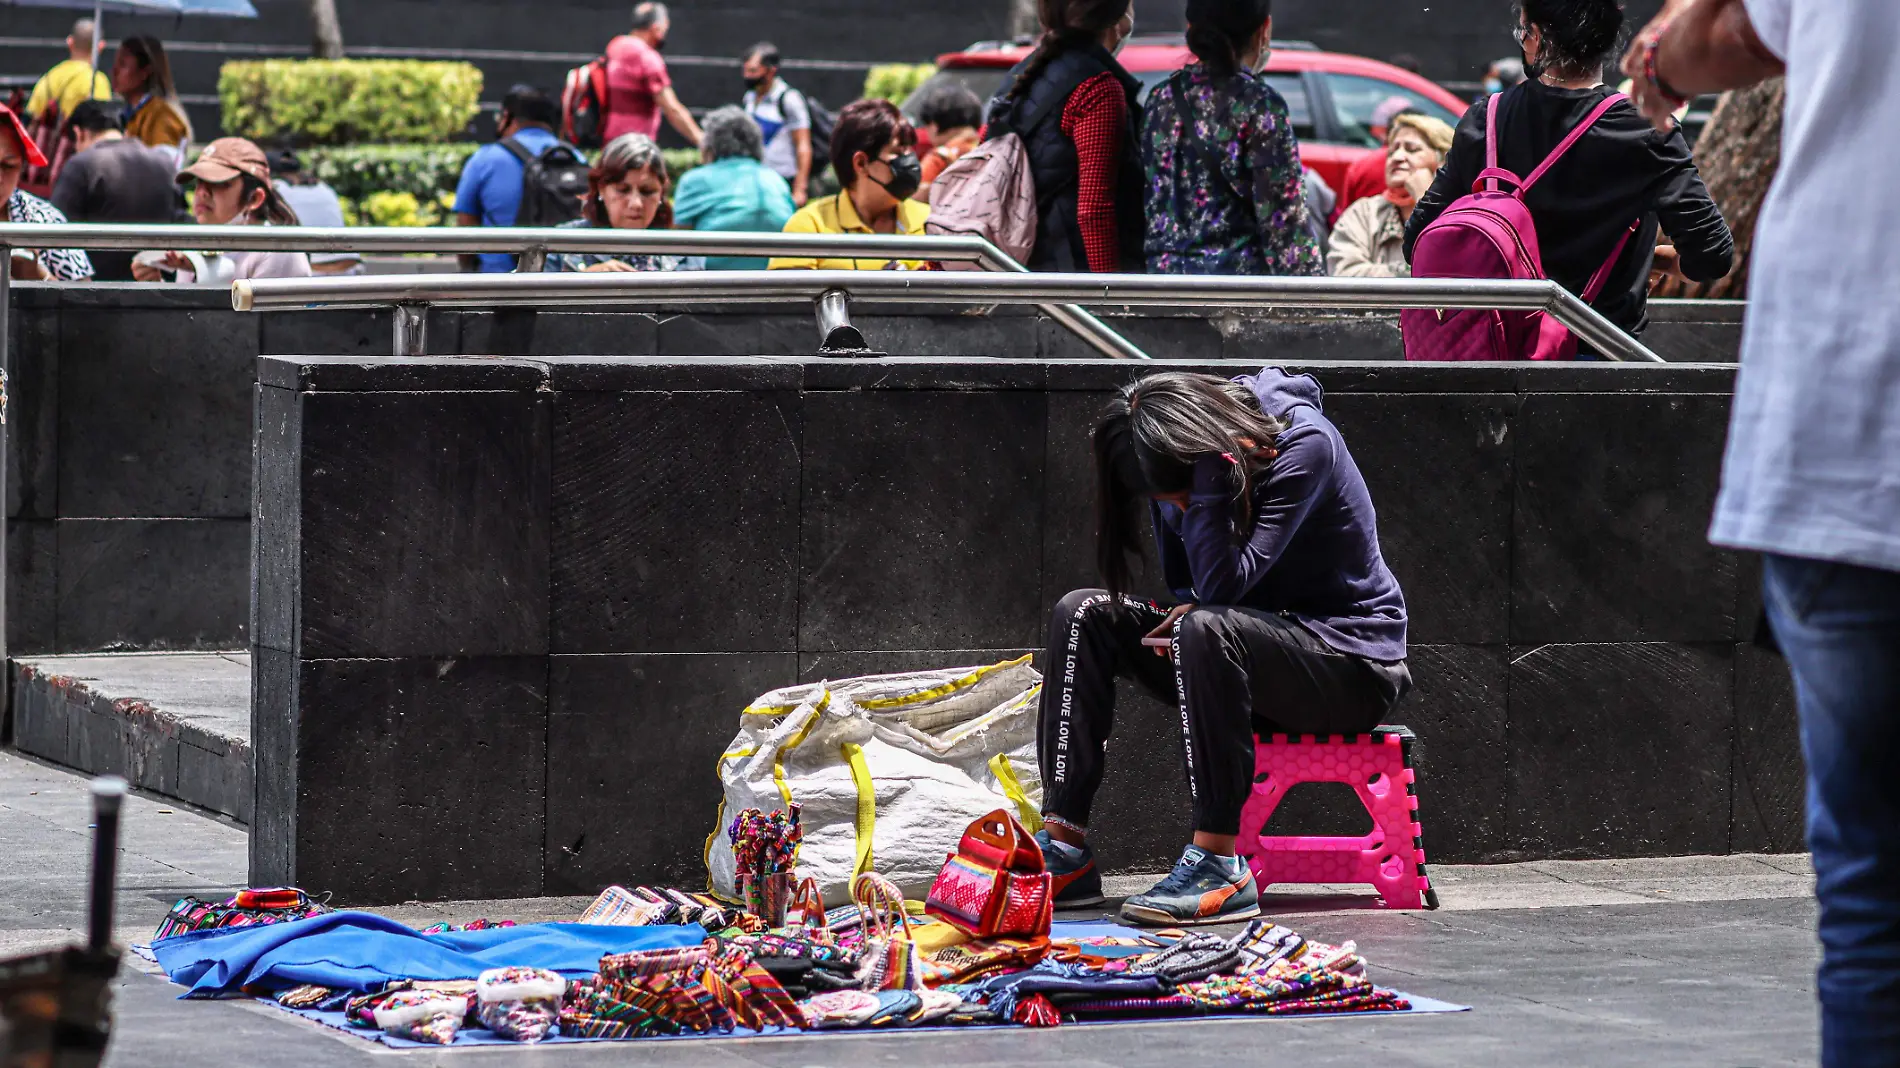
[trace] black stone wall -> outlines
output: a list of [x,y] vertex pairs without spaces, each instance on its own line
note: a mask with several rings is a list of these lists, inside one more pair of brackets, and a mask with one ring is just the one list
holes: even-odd
[[[1086,426],[1106,394],[1143,367],[1096,361],[585,358],[264,359],[257,382],[253,709],[258,788],[251,879],[334,891],[352,901],[590,893],[616,880],[695,882],[718,791],[712,767],[750,697],[802,679],[993,661],[1039,647],[1050,605],[1067,590],[1090,583]],[[1438,862],[1798,849],[1800,767],[1784,670],[1750,647],[1752,567],[1705,543],[1733,374],[1724,367],[1313,365],[1378,503],[1384,545],[1412,605],[1415,690],[1398,716],[1423,738],[1422,811],[1428,854]],[[1187,825],[1172,712],[1131,694],[1111,748],[1111,775],[1095,822],[1110,870],[1152,870],[1171,862]],[[1339,815],[1309,800],[1287,818],[1315,826]],[[1235,374],[1236,364],[1181,365]]]
[[[245,575],[250,549],[251,454],[248,430],[256,354],[382,355],[390,351],[390,312],[366,310],[240,314],[230,310],[228,292],[216,288],[24,284],[13,287],[11,412],[9,650],[19,654],[105,650],[239,648],[248,643]],[[817,344],[811,315],[756,306],[707,307],[661,311],[436,312],[431,323],[432,352],[485,354],[583,353],[607,356],[805,354]],[[1144,311],[1107,317],[1159,357],[1258,360],[1396,359],[1402,356],[1395,318],[1379,316],[1217,315]],[[898,353],[1081,359],[1092,353],[1065,330],[1025,309],[917,309],[867,305],[857,318],[876,345]],[[1651,341],[1673,357],[1733,360],[1739,328],[1736,305],[1674,301],[1660,306]]]

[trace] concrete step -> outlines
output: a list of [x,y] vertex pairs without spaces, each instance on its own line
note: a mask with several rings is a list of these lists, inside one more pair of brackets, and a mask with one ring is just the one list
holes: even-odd
[[254,772],[250,733],[250,657],[243,653],[122,653],[18,658],[11,661],[13,745],[23,752],[89,773],[123,775],[134,787],[177,799],[249,824],[252,818]]

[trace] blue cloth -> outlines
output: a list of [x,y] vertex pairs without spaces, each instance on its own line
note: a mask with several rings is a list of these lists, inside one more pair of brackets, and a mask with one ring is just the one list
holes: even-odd
[[1822,1023],[1822,1064],[1828,1068],[1900,1068],[1900,835],[1900,777],[1894,770],[1900,763],[1900,572],[1770,554],[1764,560],[1764,600],[1776,638],[1794,672],[1807,774],[1807,833],[1815,871],[1823,956],[1817,981]]
[[698,925],[631,927],[554,923],[424,935],[401,923],[363,912],[335,912],[290,923],[189,933],[154,942],[152,952],[172,982],[191,987],[184,997],[209,997],[255,987],[278,989],[306,983],[371,992],[396,979],[442,980],[473,979],[488,968],[522,966],[550,969],[572,979],[596,974],[601,956],[608,954],[699,945],[707,935]]
[[[455,213],[475,216],[483,226],[507,227],[515,224],[523,195],[524,165],[508,148],[499,143],[492,143],[477,150],[469,159],[459,180],[454,208]],[[554,133],[546,129],[527,127],[514,132],[513,138],[536,157],[559,141]],[[489,273],[505,273],[515,270],[515,256],[507,254],[480,254],[481,271]]]
[[1406,657],[1407,612],[1401,589],[1382,557],[1371,495],[1339,431],[1322,412],[1323,391],[1315,378],[1268,367],[1258,374],[1235,379],[1256,394],[1262,411],[1291,424],[1277,439],[1278,455],[1254,488],[1254,526],[1244,541],[1236,537],[1229,463],[1218,456],[1198,461],[1186,515],[1172,505],[1153,505],[1155,531],[1167,586],[1184,602],[1285,612],[1336,651],[1388,663]]
[[[673,205],[676,227],[701,231],[780,233],[795,210],[787,180],[750,157],[732,157],[689,170],[679,181]],[[765,270],[768,262],[766,257],[707,257],[707,270]]]

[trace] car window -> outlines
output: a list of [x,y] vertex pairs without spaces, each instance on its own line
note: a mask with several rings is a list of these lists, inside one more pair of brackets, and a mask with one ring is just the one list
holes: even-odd
[[[1269,73],[1264,76],[1267,82],[1286,102],[1296,138],[1309,141],[1314,139],[1315,134],[1310,103],[1302,75],[1298,73]],[[1134,77],[1143,84],[1139,101],[1145,108],[1154,88],[1172,76],[1172,71],[1132,72]]]
[[1455,126],[1462,116],[1452,113],[1425,95],[1395,83],[1371,77],[1328,73],[1327,77],[1342,141],[1355,146],[1379,147],[1382,141],[1370,131],[1374,114],[1389,102],[1395,104],[1402,100],[1405,105]]

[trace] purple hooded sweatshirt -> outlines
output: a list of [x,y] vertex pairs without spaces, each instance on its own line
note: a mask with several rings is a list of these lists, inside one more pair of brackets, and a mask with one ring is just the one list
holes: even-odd
[[1236,537],[1227,461],[1217,456],[1197,461],[1186,515],[1171,505],[1153,505],[1156,538],[1167,584],[1182,601],[1252,608],[1287,614],[1338,652],[1388,662],[1406,658],[1406,608],[1399,585],[1381,556],[1374,509],[1367,487],[1339,431],[1322,412],[1323,391],[1315,378],[1268,367],[1256,375],[1236,378],[1259,398],[1261,410],[1290,424],[1277,440],[1278,456],[1254,486],[1254,527],[1244,542]]

